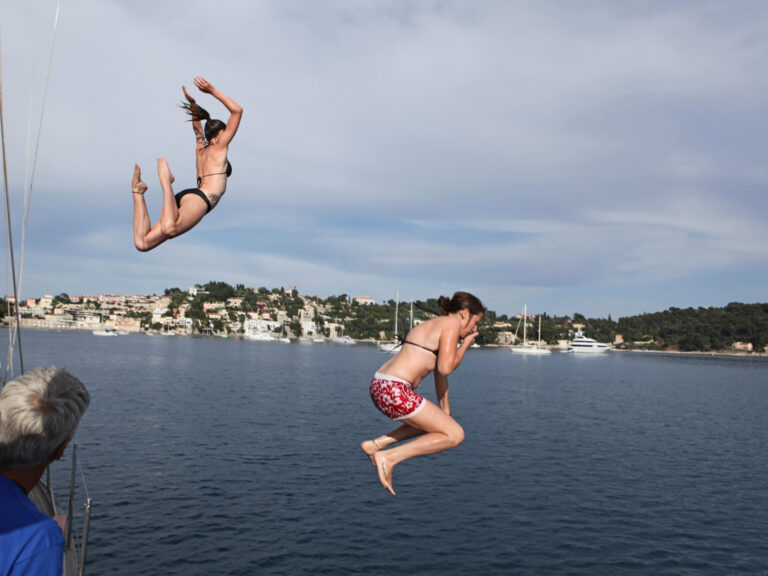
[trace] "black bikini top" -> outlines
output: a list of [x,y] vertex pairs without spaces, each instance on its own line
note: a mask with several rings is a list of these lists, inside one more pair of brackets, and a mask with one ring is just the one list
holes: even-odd
[[402,344],[407,344],[421,348],[432,353],[437,357],[438,356],[439,348],[435,350],[433,350],[425,346],[412,342],[403,339]]
[[226,171],[222,172],[206,174],[198,177],[197,180],[197,187],[200,188],[203,178],[211,176],[218,175],[226,174],[227,178],[231,176],[232,172],[232,168],[231,164],[227,159],[227,164]]

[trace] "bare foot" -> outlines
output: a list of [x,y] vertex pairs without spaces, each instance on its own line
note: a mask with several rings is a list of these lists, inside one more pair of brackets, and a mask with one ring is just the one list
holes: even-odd
[[369,440],[361,443],[361,448],[363,451],[369,458],[373,466],[376,467],[376,464],[374,460],[374,454],[380,451],[380,449],[374,440]]
[[158,168],[158,175],[161,181],[167,179],[172,185],[175,181],[175,177],[171,172],[168,165],[167,161],[163,158],[157,158]]
[[134,173],[132,183],[132,193],[137,194],[143,195],[148,188],[147,184],[141,180],[141,173],[139,165],[135,163]]
[[380,451],[374,454],[373,458],[377,469],[380,482],[392,495],[396,495],[396,494],[392,487],[392,468],[387,461],[385,453]]

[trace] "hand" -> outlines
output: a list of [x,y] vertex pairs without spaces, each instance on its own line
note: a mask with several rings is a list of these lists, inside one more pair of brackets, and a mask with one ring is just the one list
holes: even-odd
[[185,97],[190,104],[194,104],[196,102],[194,98],[188,93],[185,86],[182,86],[183,94],[184,92]]
[[470,347],[474,342],[479,333],[476,328],[475,331],[471,333],[464,337],[462,341],[462,345],[466,348]]
[[215,89],[213,85],[212,85],[206,80],[202,77],[194,77],[194,82],[200,91],[206,93],[211,94]]

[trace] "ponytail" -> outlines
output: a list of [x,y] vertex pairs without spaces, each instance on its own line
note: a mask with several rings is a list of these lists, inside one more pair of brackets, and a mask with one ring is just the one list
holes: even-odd
[[445,315],[467,309],[473,315],[485,313],[486,309],[478,298],[466,292],[456,292],[450,299],[444,296],[440,296],[437,302],[443,314]]
[[209,141],[213,138],[222,130],[226,127],[226,124],[220,120],[214,119],[211,118],[209,113],[195,102],[182,102],[179,106],[190,116],[189,121],[205,121],[204,134],[207,141]]
[[195,102],[183,102],[179,105],[190,117],[190,121],[207,121],[211,119],[209,113]]

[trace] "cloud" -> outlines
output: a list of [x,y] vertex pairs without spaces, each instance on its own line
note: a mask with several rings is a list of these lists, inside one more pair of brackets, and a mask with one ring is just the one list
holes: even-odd
[[[516,311],[524,294],[558,310],[590,312],[589,290],[598,291],[594,311],[610,300],[614,312],[661,309],[687,294],[692,303],[713,304],[759,294],[768,251],[764,247],[768,177],[762,151],[768,120],[765,104],[768,6],[744,1],[737,8],[716,3],[531,3],[450,1],[349,3],[340,0],[243,3],[227,0],[216,6],[188,1],[181,16],[176,5],[89,1],[65,5],[59,24],[34,194],[25,285],[31,292],[70,291],[139,291],[217,279],[266,285],[302,282],[319,293],[358,292],[389,299],[396,285],[420,298],[472,285],[490,295],[492,307]],[[158,217],[161,197],[153,166],[158,155],[168,159],[180,189],[194,185],[193,134],[176,104],[195,73],[204,75],[245,107],[242,127],[229,152],[234,171],[222,204],[193,231],[147,255],[132,251],[130,180],[133,162],[142,164],[151,216]],[[3,7],[3,20],[18,23],[3,33],[4,93],[14,220],[20,211],[30,82],[33,77],[33,110],[40,103],[55,2],[42,2],[37,34],[32,34],[32,10],[21,2]],[[214,99],[200,96],[215,116],[226,113]],[[225,23],[226,42],[216,36]]]

